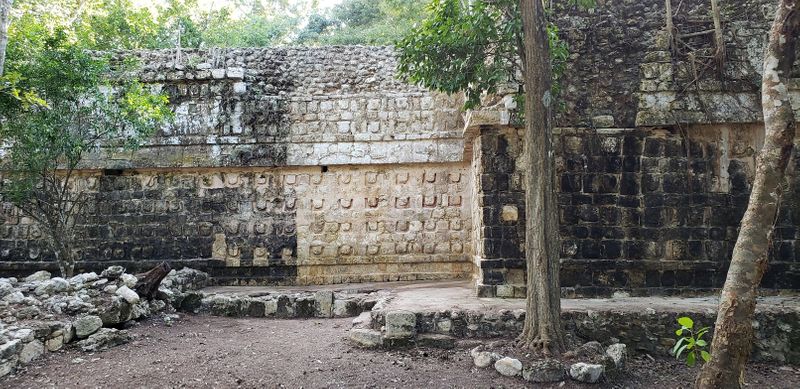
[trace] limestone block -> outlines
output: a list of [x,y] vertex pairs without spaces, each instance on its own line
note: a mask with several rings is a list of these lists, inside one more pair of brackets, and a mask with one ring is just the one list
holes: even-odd
[[333,317],[333,310],[334,296],[332,291],[318,291],[314,293],[315,307],[315,317]]
[[375,330],[359,328],[352,328],[348,333],[348,337],[356,346],[367,348],[371,348],[380,347],[383,343],[380,331]]
[[415,313],[407,311],[393,311],[385,314],[385,333],[387,338],[409,338],[414,336],[416,332],[416,317]]

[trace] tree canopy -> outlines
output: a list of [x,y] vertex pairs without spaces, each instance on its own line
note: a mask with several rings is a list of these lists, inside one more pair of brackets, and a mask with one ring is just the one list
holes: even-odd
[[16,0],[12,12],[10,40],[27,39],[40,45],[41,37],[61,29],[72,44],[95,50],[135,49],[232,47],[266,47],[280,45],[324,45],[343,44],[388,45],[403,37],[415,24],[423,19],[428,0],[344,0],[333,8],[323,10],[316,0],[287,1],[283,0],[243,0],[224,2],[222,7],[202,8],[198,0],[166,0],[147,7],[137,6],[133,0]]

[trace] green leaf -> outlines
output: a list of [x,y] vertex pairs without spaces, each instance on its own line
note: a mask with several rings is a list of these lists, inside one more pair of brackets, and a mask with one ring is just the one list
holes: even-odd
[[707,362],[710,360],[710,353],[706,351],[701,351],[701,356],[704,361]]
[[693,324],[694,324],[692,319],[688,317],[682,317],[677,319],[678,324],[689,329],[693,328]]
[[677,336],[681,336],[683,332],[683,328],[676,330],[675,333]]
[[674,355],[675,355],[677,351],[686,340],[686,338],[682,338],[678,340],[678,341],[672,349],[671,353]]
[[[676,356],[676,359],[680,359],[680,355],[687,349],[688,345],[689,344],[682,346],[677,352],[675,356]],[[693,353],[689,353],[689,355],[693,355]]]
[[696,341],[696,345],[699,347],[703,347],[707,346],[707,342],[704,340],[700,340],[700,339]]
[[689,353],[686,360],[686,364],[690,367],[692,367],[695,365],[696,361],[696,357],[695,353]]

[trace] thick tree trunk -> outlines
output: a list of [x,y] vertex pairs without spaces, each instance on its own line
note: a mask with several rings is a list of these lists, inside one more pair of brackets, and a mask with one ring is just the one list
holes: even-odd
[[766,269],[772,230],[778,213],[785,172],[792,151],[795,134],[795,120],[790,101],[787,86],[795,56],[795,47],[800,31],[800,0],[780,0],[765,53],[762,87],[762,104],[765,127],[765,144],[757,157],[755,177],[748,207],[742,220],[739,234],[721,297],[711,350],[711,360],[704,366],[695,383],[696,388],[740,388],[743,384],[744,366],[749,356],[753,335],[752,320],[755,308],[757,288]]
[[523,54],[525,94],[525,159],[529,165],[525,172],[526,184],[526,236],[527,288],[527,312],[521,339],[527,347],[545,354],[558,354],[564,350],[564,336],[560,316],[559,253],[559,230],[555,184],[555,168],[551,122],[553,98],[551,94],[552,74],[549,51],[549,44],[542,2],[538,0],[520,0],[523,28]]
[[149,300],[151,300],[155,295],[161,282],[171,270],[171,267],[165,262],[163,262],[145,273],[137,274],[136,276],[138,280],[133,290],[142,298]]
[[0,77],[4,72],[4,66],[7,43],[8,43],[8,29],[10,22],[10,13],[13,2],[13,0],[0,0]]

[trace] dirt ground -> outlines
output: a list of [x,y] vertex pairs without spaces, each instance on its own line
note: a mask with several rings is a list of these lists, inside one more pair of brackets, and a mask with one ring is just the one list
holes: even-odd
[[[630,388],[687,388],[695,372],[670,359],[652,359],[642,356],[629,360],[629,373],[619,379],[599,385],[581,385],[571,381],[541,386],[528,385],[520,378],[504,378],[492,369],[477,369],[473,365],[467,348],[446,351],[419,349],[387,352],[355,349],[342,339],[350,325],[350,319],[299,320],[239,319],[186,315],[170,327],[157,318],[141,323],[132,330],[136,337],[133,342],[104,352],[89,354],[72,349],[49,354],[15,375],[0,380],[0,388],[38,388],[47,387],[70,388],[159,388],[163,387],[278,388],[338,388],[342,387],[389,388],[513,388],[522,387],[587,388],[591,387]],[[800,368],[751,363],[747,374],[748,386],[754,388],[800,388]]]

